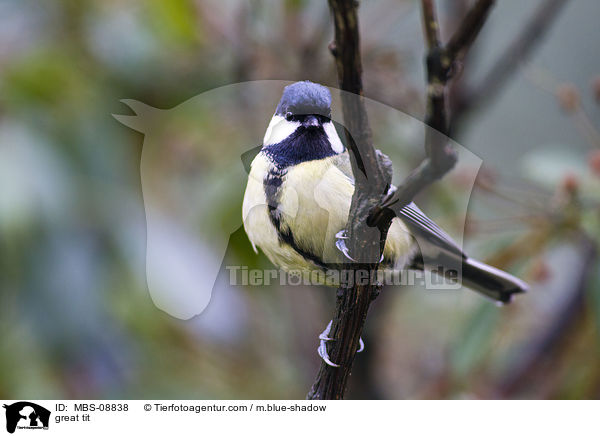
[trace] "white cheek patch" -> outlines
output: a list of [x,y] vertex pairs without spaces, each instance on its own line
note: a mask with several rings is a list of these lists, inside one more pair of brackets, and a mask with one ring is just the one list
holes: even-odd
[[300,122],[287,121],[283,116],[274,115],[268,127],[263,140],[263,145],[269,145],[278,143],[282,141],[292,134],[301,124]]
[[332,122],[328,122],[323,125],[326,134],[330,143],[332,150],[336,153],[341,153],[344,151],[344,147],[342,143]]

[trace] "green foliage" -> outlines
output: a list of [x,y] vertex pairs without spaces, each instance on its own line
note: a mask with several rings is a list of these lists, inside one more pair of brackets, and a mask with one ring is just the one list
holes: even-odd
[[452,355],[451,359],[453,372],[458,379],[462,380],[466,377],[482,363],[489,352],[494,332],[499,324],[499,312],[493,303],[487,302],[479,305],[470,315],[457,337],[456,342],[452,347]]

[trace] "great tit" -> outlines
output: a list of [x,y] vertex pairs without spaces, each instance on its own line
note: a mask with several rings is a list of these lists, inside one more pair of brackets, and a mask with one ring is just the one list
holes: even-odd
[[[349,261],[339,246],[346,226],[354,189],[354,180],[349,156],[331,119],[331,95],[328,89],[316,83],[302,80],[286,87],[264,136],[262,148],[252,162],[242,208],[244,228],[254,248],[259,247],[272,263],[286,271],[302,272],[329,271]],[[400,271],[408,269],[458,271],[464,285],[498,302],[507,303],[515,293],[527,291],[527,284],[512,275],[468,257],[449,235],[424,214],[413,202],[398,211],[390,226],[384,248],[381,265],[386,270]],[[329,340],[327,328],[321,336],[320,354],[330,365],[323,341]]]

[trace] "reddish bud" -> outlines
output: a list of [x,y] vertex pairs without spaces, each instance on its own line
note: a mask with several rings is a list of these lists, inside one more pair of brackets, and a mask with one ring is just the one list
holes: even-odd
[[561,183],[561,190],[566,193],[570,195],[574,195],[576,194],[579,187],[579,181],[577,177],[573,174],[567,174],[563,179]]
[[599,177],[600,177],[600,150],[595,150],[590,153],[588,157],[588,163],[589,167],[593,174],[594,174]]
[[530,274],[533,280],[540,283],[545,282],[551,277],[551,270],[546,262],[542,259],[537,259],[531,268]]
[[596,76],[592,81],[592,88],[596,102],[600,103],[600,76]]
[[574,85],[570,84],[563,84],[558,87],[556,91],[556,96],[558,100],[560,106],[563,111],[567,113],[571,113],[575,111],[579,106],[580,102],[580,97],[579,93],[577,89]]

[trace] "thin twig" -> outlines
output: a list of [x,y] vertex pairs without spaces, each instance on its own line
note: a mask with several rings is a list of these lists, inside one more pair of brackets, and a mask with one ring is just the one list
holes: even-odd
[[490,12],[495,3],[495,0],[479,0],[468,12],[462,21],[461,25],[454,34],[447,44],[446,47],[449,57],[457,61],[461,61],[467,51],[472,45],[478,35]]
[[369,223],[379,225],[395,215],[405,206],[424,188],[442,177],[453,168],[457,159],[456,153],[447,140],[449,125],[447,111],[447,84],[454,75],[457,63],[461,62],[472,45],[484,24],[495,1],[491,0],[478,0],[467,13],[465,18],[446,46],[441,44],[439,35],[440,31],[433,0],[421,0],[425,38],[428,52],[426,57],[427,77],[427,102],[425,146],[426,157],[416,169],[371,212]]
[[465,115],[495,97],[522,62],[528,58],[536,46],[543,38],[568,0],[544,0],[537,8],[529,20],[504,52],[500,55],[481,82],[470,90],[466,89],[463,97],[456,105],[452,116],[451,125],[459,124]]
[[422,0],[422,6],[423,28],[427,47],[438,47],[441,45],[439,24],[434,3],[434,0]]

